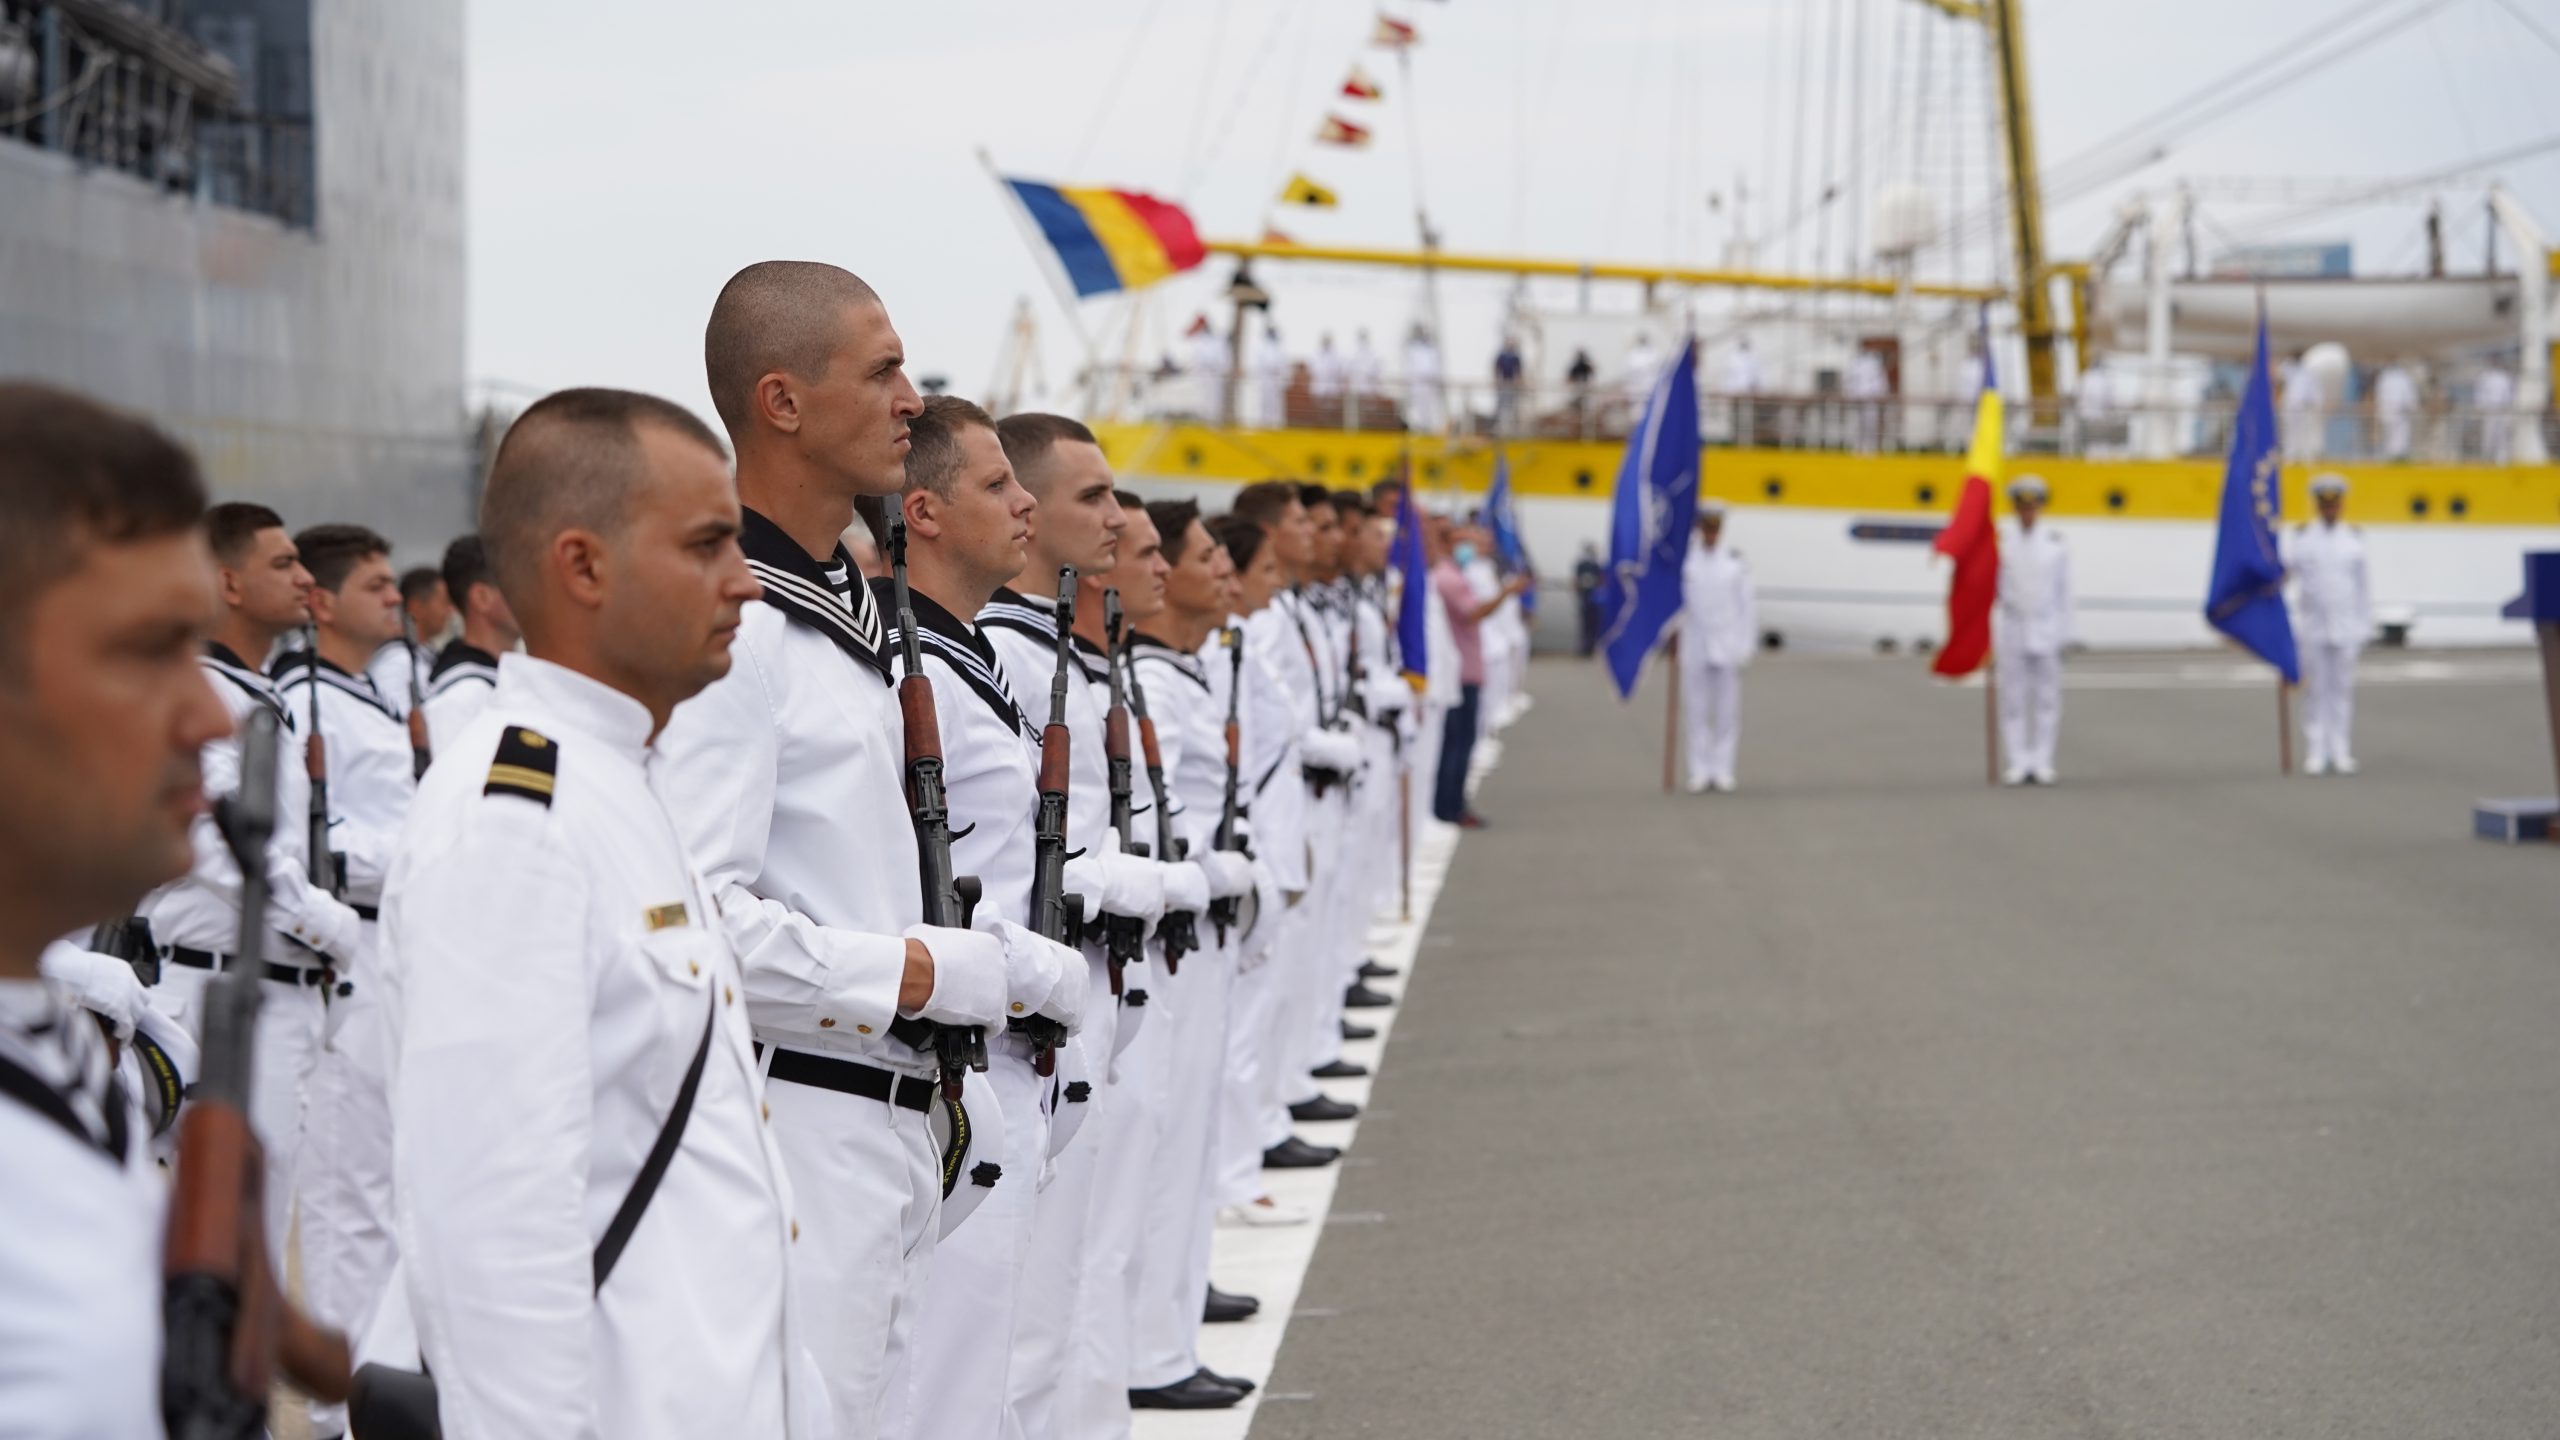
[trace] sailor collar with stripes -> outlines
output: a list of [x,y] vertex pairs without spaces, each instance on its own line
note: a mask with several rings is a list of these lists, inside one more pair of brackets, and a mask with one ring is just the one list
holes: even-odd
[[277,713],[285,730],[292,731],[296,723],[274,682],[219,641],[208,641],[199,660],[205,671],[224,680]]
[[[854,582],[842,593],[831,585],[827,564],[813,557],[775,523],[750,508],[743,510],[740,542],[751,571],[763,586],[762,600],[780,610],[790,619],[820,632],[853,657],[874,668],[883,678],[894,678],[885,646],[882,618],[868,586]],[[839,543],[830,558],[849,575],[855,572],[849,555]]]
[[[1036,734],[1012,697],[997,653],[979,629],[955,616],[932,598],[911,588],[908,600],[916,621],[920,649],[943,660],[1004,724],[1027,736]],[[891,580],[873,580],[874,601],[895,600],[889,593]]]
[[317,675],[319,681],[397,721],[400,717],[364,676],[352,674],[310,651],[292,650],[280,654],[272,665],[271,678],[280,690],[311,682],[302,673],[308,671]]
[[475,681],[495,685],[497,677],[497,657],[457,638],[446,645],[438,655],[430,671],[428,688],[431,695],[441,693],[452,686]]
[[1143,632],[1136,632],[1131,636],[1130,649],[1132,660],[1145,659],[1163,663],[1205,691],[1211,688],[1205,665],[1197,654],[1181,650],[1167,642]]
[[[1055,600],[1000,588],[977,617],[979,625],[1013,630],[1033,637],[1053,648],[1058,638]],[[1090,683],[1107,683],[1107,652],[1079,636],[1072,639],[1079,670]]]

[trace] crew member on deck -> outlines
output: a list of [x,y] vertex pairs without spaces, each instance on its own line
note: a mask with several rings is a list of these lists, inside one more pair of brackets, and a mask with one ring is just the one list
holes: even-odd
[[2293,592],[2293,628],[2300,652],[2305,698],[2303,721],[2307,774],[2353,774],[2356,770],[2351,741],[2356,663],[2372,625],[2365,548],[2361,530],[2341,521],[2347,483],[2341,475],[2326,472],[2310,481],[2319,516],[2294,531],[2287,556]]
[[1756,616],[1753,586],[1747,562],[1721,535],[1728,508],[1721,500],[1701,500],[1695,538],[1683,563],[1679,648],[1688,791],[1694,794],[1735,788],[1735,760],[1740,728],[1740,673],[1756,649]]
[[2017,516],[2015,527],[2001,538],[1994,645],[2007,784],[2052,784],[2056,782],[2055,753],[2061,709],[2061,656],[2071,637],[2071,592],[2067,549],[2061,536],[2040,518],[2049,491],[2040,476],[2019,475],[2008,488]]

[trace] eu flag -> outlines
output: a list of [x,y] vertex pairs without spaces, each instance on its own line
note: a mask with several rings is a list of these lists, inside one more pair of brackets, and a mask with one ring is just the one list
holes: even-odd
[[1701,447],[1695,377],[1695,340],[1686,343],[1679,359],[1658,378],[1624,457],[1614,490],[1610,565],[1596,596],[1603,618],[1602,647],[1622,699],[1631,696],[1644,661],[1681,605],[1682,567],[1696,515]]
[[[1499,564],[1508,573],[1534,576],[1534,571],[1526,551],[1515,507],[1506,454],[1497,448],[1492,481],[1483,508]],[[1534,588],[1521,594],[1520,602],[1523,613],[1533,616],[1536,612]]]
[[1399,595],[1395,626],[1402,671],[1409,681],[1419,682],[1428,676],[1428,646],[1427,607],[1430,602],[1430,588],[1418,496],[1409,486],[1400,499],[1397,527],[1391,542],[1389,563],[1399,580]]
[[2286,573],[2275,533],[2281,520],[2280,456],[2269,369],[2266,322],[2260,313],[2254,361],[2237,417],[2222,496],[2216,552],[2204,614],[2212,625],[2280,671],[2287,684],[2299,682],[2298,656],[2282,592]]

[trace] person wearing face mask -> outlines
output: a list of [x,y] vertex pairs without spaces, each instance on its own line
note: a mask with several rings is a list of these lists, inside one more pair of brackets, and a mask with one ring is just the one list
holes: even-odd
[[1440,821],[1470,829],[1483,828],[1486,822],[1472,807],[1465,788],[1481,728],[1481,704],[1484,679],[1482,624],[1508,599],[1526,589],[1524,578],[1515,576],[1497,586],[1488,599],[1467,576],[1466,567],[1477,559],[1473,542],[1461,538],[1447,517],[1427,517],[1424,532],[1431,583],[1447,611],[1461,688],[1459,702],[1447,712],[1433,791],[1433,815]]

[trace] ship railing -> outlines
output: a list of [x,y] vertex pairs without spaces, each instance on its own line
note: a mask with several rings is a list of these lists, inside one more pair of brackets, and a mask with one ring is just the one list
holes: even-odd
[[[1168,368],[1112,374],[1103,381],[1121,401],[1119,417],[1257,430],[1443,435],[1483,440],[1624,442],[1641,416],[1643,392],[1626,384],[1503,385],[1487,382],[1413,383],[1395,378],[1317,387],[1301,364],[1284,385],[1190,374]],[[1731,394],[1703,385],[1699,397],[1701,430],[1708,446],[1850,453],[1962,453],[1971,442],[1976,409],[1974,396]],[[2436,402],[2409,416],[2383,416],[2366,404],[2280,414],[2280,440],[2288,463],[2384,462],[2491,465],[2513,464],[2528,426],[2541,425],[2547,450],[2560,454],[2560,417],[2480,409],[2466,404]],[[2007,449],[2012,456],[2056,455],[2092,459],[2201,459],[2227,456],[2238,407],[2237,398],[2218,396],[2170,405],[2036,406],[2014,399],[2006,409]]]

